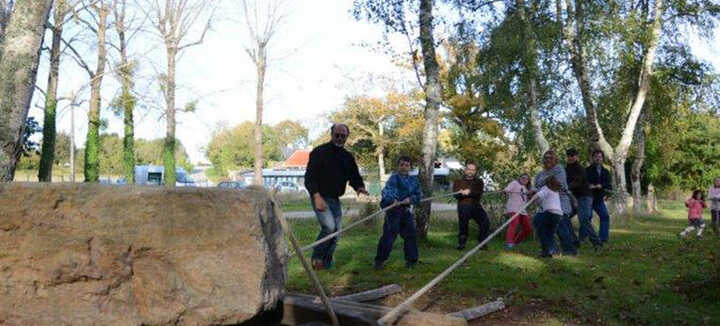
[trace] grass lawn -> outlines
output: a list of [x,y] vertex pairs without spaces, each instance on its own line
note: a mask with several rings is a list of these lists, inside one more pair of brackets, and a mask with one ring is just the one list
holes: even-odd
[[[510,308],[484,318],[483,324],[504,325],[510,324],[581,325],[589,324],[630,325],[720,325],[720,241],[707,227],[705,239],[679,240],[676,235],[686,224],[686,211],[680,202],[664,202],[660,214],[635,219],[624,223],[613,221],[610,242],[601,252],[594,252],[586,241],[577,257],[538,258],[539,246],[533,238],[511,251],[503,249],[503,237],[498,236],[491,244],[489,251],[480,251],[414,304],[420,310],[446,313],[480,305],[502,296]],[[380,303],[394,307],[450,265],[477,242],[469,242],[469,248],[462,252],[456,250],[456,221],[449,212],[434,215],[427,239],[419,243],[421,265],[409,271],[405,268],[402,253],[402,240],[398,238],[385,271],[375,271],[372,266],[382,220],[351,230],[341,239],[335,255],[336,265],[332,270],[318,272],[319,277],[330,294],[339,295],[370,289],[393,283],[400,284],[404,290]],[[290,264],[288,291],[315,293],[298,260],[292,257]],[[302,245],[315,240],[319,228],[314,219],[292,221],[291,226]],[[471,235],[477,232],[473,227]]]

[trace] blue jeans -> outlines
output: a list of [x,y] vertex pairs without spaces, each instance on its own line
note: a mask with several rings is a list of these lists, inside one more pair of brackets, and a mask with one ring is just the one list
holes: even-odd
[[610,219],[608,210],[604,201],[602,198],[594,198],[592,204],[592,208],[598,215],[600,219],[599,234],[599,238],[601,242],[607,242],[609,238],[609,221]]
[[[314,200],[311,198],[311,203],[321,228],[316,240],[318,240],[328,235],[337,231],[341,228],[342,222],[341,220],[342,214],[341,204],[339,198],[333,198],[323,197],[328,207],[325,211],[319,211],[314,209],[315,207]],[[330,267],[333,259],[333,254],[340,236],[339,234],[337,236],[314,247],[312,257],[313,260],[321,260],[326,267]]]
[[576,243],[579,241],[575,233],[574,228],[571,222],[571,217],[564,214],[558,223],[557,230],[556,232],[559,238],[563,253],[568,254],[573,254],[577,253]]
[[393,208],[387,212],[383,228],[383,233],[379,241],[375,261],[378,262],[383,262],[387,260],[393,247],[393,244],[398,234],[404,239],[404,253],[406,262],[415,263],[418,259],[418,253],[416,229],[413,214],[406,208]]
[[539,240],[541,245],[543,254],[548,254],[552,253],[553,249],[557,247],[554,236],[557,231],[558,222],[562,219],[561,215],[554,214],[547,212],[543,212],[535,215],[533,219],[533,223]]
[[592,215],[592,206],[593,200],[591,196],[584,196],[578,198],[578,206],[577,211],[578,219],[580,223],[579,234],[579,241],[581,242],[588,238],[591,243],[596,246],[601,244],[600,240],[593,226],[591,221]]

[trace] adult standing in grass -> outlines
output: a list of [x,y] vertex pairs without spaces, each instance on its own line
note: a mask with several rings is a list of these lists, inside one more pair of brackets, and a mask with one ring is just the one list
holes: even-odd
[[[475,220],[479,228],[479,234],[478,239],[480,243],[488,236],[489,230],[489,220],[486,212],[480,202],[482,196],[484,191],[484,183],[482,179],[477,178],[477,166],[473,163],[467,163],[462,178],[453,182],[453,192],[461,192],[453,196],[457,199],[457,210],[459,221],[459,232],[457,249],[461,250],[465,249],[469,231],[469,222],[471,219]],[[488,249],[484,245],[483,250]]]
[[612,190],[611,183],[611,177],[609,171],[603,166],[604,158],[604,152],[601,150],[595,150],[592,155],[592,164],[586,168],[586,174],[593,197],[592,208],[598,215],[600,219],[599,236],[601,242],[604,243],[609,240],[609,232],[610,216],[605,201],[607,196],[607,192]]
[[[553,150],[549,150],[544,153],[542,158],[543,170],[536,175],[534,182],[536,189],[540,189],[545,186],[550,176],[554,177],[560,185],[558,192],[562,211],[562,218],[558,221],[557,232],[561,245],[564,254],[569,255],[573,255],[577,254],[577,249],[575,245],[576,237],[571,223],[569,219],[571,211],[571,203],[565,170],[558,163],[556,154]],[[551,248],[550,254],[554,254],[557,248]]]
[[[317,240],[339,230],[341,226],[342,209],[339,197],[344,194],[348,181],[358,194],[368,194],[365,188],[364,183],[353,155],[344,148],[345,143],[350,132],[348,127],[344,124],[333,124],[330,129],[331,135],[331,141],[315,148],[311,151],[305,175],[305,186],[311,198],[311,203],[321,228]],[[312,259],[312,265],[314,269],[325,269],[331,267],[333,260],[333,254],[340,236],[337,236],[316,246],[313,250]]]
[[385,221],[383,227],[383,233],[379,241],[375,261],[375,269],[379,270],[383,269],[393,247],[393,244],[398,234],[403,238],[404,244],[404,253],[407,268],[413,268],[418,260],[417,238],[414,217],[411,210],[411,205],[418,205],[422,197],[422,194],[417,176],[410,176],[409,171],[413,161],[407,156],[402,156],[398,158],[397,171],[388,180],[382,191],[381,207],[384,208],[396,203],[400,204],[386,211]]
[[568,185],[572,195],[576,198],[577,204],[571,213],[570,218],[574,215],[577,214],[580,225],[579,232],[579,242],[575,245],[579,247],[580,243],[588,238],[596,250],[603,245],[602,244],[591,222],[592,212],[592,205],[593,199],[586,176],[585,168],[579,162],[579,153],[575,148],[571,148],[566,151],[567,158],[566,171]]

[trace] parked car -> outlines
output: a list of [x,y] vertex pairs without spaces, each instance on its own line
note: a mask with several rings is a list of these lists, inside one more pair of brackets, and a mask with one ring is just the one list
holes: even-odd
[[279,192],[284,193],[304,193],[306,194],[307,192],[305,188],[301,187],[296,183],[291,181],[280,181],[273,186],[273,188],[278,190]]
[[219,183],[218,183],[217,187],[219,188],[234,189],[243,189],[249,186],[245,183],[241,181],[223,181]]

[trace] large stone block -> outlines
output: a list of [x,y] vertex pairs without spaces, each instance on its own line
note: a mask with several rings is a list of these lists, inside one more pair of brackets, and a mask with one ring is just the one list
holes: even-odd
[[233,190],[181,188],[168,191],[162,188],[87,184],[33,184],[9,183],[0,185],[0,325],[179,325],[237,324],[274,307],[284,294],[284,284],[287,273],[287,250],[279,221],[275,215],[269,195],[261,189]]

